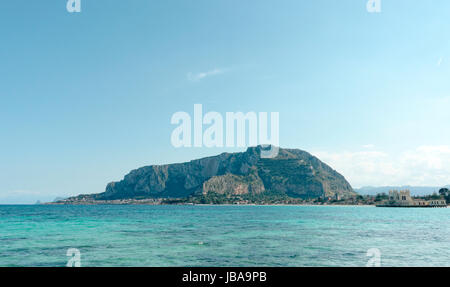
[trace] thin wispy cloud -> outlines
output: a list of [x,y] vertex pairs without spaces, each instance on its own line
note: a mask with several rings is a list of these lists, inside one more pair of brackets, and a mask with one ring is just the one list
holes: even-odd
[[226,71],[223,69],[216,68],[216,69],[211,70],[206,72],[194,73],[191,72],[187,74],[187,76],[188,80],[193,81],[199,81],[208,77],[215,76],[221,74],[222,74]]
[[440,67],[443,61],[443,58],[442,57],[438,60],[437,65],[439,67]]

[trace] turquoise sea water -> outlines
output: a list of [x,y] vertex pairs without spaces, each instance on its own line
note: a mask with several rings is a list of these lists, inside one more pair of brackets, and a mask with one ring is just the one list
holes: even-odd
[[318,206],[0,206],[0,266],[65,266],[68,260],[66,253],[68,248],[76,248],[81,251],[81,266],[365,266],[369,258],[366,253],[369,248],[378,248],[381,253],[381,266],[450,266],[450,209],[408,209],[361,207]]

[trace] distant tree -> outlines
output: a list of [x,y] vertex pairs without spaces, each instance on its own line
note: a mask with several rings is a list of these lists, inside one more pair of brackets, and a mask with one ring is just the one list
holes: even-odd
[[447,188],[442,188],[439,190],[439,194],[442,196],[448,196],[450,194],[450,190]]
[[385,193],[378,193],[375,198],[375,201],[380,201],[389,199],[389,196]]
[[432,194],[431,199],[439,199],[440,197],[436,192]]
[[450,190],[447,188],[442,188],[439,190],[439,194],[444,197],[448,205],[449,203],[450,205]]

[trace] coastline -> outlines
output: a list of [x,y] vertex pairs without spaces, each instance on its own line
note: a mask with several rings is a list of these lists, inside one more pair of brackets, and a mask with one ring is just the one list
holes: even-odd
[[[259,203],[251,204],[214,204],[206,203],[208,204],[194,203],[178,203],[174,204],[166,203],[149,203],[135,202],[129,203],[99,202],[72,202],[68,203],[56,202],[48,202],[50,203],[34,204],[22,204],[25,205],[41,205],[68,206],[108,206],[134,206],[138,205],[143,206],[294,206],[315,207],[319,206],[328,207],[362,207],[395,208],[395,207],[380,206],[376,206],[376,204],[332,204],[328,203],[322,204],[304,203],[306,204],[289,204],[271,203],[263,204]],[[414,207],[417,208],[431,208],[429,207]],[[444,207],[439,208],[448,208],[449,206]]]
[[130,205],[128,206],[137,205],[143,205],[166,206],[347,206],[370,207],[375,207],[375,205],[365,204],[314,204],[310,203],[300,204],[297,203],[295,204],[267,203],[267,204],[256,203],[252,204],[252,203],[245,204],[239,203],[241,204],[214,204],[206,203],[208,204],[194,203],[178,203],[174,204],[166,203],[153,203],[135,202],[119,203],[117,202],[104,201],[100,202],[55,202],[43,203],[39,205],[100,205]]

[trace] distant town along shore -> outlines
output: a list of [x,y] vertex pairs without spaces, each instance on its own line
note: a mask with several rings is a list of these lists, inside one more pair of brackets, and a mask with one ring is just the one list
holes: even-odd
[[448,190],[443,192],[441,188],[441,196],[437,195],[433,196],[429,199],[421,198],[415,198],[411,197],[409,190],[405,190],[399,191],[395,190],[389,191],[389,198],[381,203],[376,205],[378,207],[397,207],[414,208],[421,207],[419,208],[434,207],[447,207],[447,202],[445,198],[448,195],[442,193],[448,193]]

